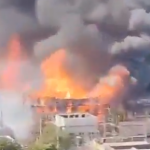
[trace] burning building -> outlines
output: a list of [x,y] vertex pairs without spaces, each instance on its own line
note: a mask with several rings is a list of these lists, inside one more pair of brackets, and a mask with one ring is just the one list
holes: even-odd
[[[131,3],[117,0],[109,0],[105,1],[101,0],[75,1],[63,0],[38,0],[28,8],[28,0],[25,5],[23,0],[18,2],[15,0],[6,3],[2,0],[2,5],[6,6],[0,14],[2,21],[1,30],[0,34],[1,40],[5,37],[5,31],[10,32],[9,36],[10,42],[6,41],[6,45],[1,51],[5,54],[1,56],[0,77],[0,89],[10,90],[20,92],[30,92],[32,96],[31,103],[36,103],[38,111],[53,112],[85,112],[89,111],[100,115],[105,113],[102,106],[111,104],[115,101],[121,101],[125,95],[137,94],[126,89],[131,87],[144,89],[144,86],[137,86],[138,84],[142,85],[139,79],[146,75],[144,78],[148,80],[150,72],[148,64],[143,62],[144,58],[149,52],[150,41],[148,32],[146,19],[149,14],[147,14],[149,7],[146,6],[149,4],[141,4],[138,0],[133,7]],[[131,78],[132,72],[135,72],[136,79],[132,83]],[[15,21],[13,26],[9,27],[12,17]],[[139,64],[144,64],[140,65],[130,60],[138,60]],[[141,72],[140,76],[137,72]]]
[[42,99],[34,100],[37,101],[33,104],[32,105],[32,109],[34,109],[37,113],[42,115],[44,119],[46,116],[46,119],[52,119],[52,117],[54,114],[65,113],[86,113],[88,112],[99,117],[99,119],[103,119],[104,115],[107,114],[111,105],[111,103],[107,104],[102,104],[98,98],[94,98],[76,99],[64,99],[54,98],[50,98],[45,101],[43,101],[43,97]]
[[[112,103],[121,99],[124,93],[126,85],[126,83],[128,83],[130,79],[128,70],[124,67],[120,65],[118,65],[114,67],[108,72],[108,75],[100,79],[97,85],[89,92],[80,87],[80,90],[76,84],[75,82],[74,85],[66,73],[64,77],[64,73],[58,65],[54,70],[44,70],[46,71],[45,82],[44,86],[41,90],[36,93],[39,97],[34,101],[33,99],[33,106],[37,108],[37,111],[40,111],[44,113],[60,113],[69,112],[67,113],[74,112],[89,112],[95,115],[97,115],[101,118],[106,113],[108,106],[109,108]],[[50,60],[46,60],[46,64],[52,63],[50,62],[53,60],[53,56],[52,59],[50,56]],[[55,54],[53,55],[57,55],[55,57],[59,55]],[[54,74],[54,76],[51,75]]]
[[98,101],[98,99],[94,98],[90,100],[90,99],[87,98],[83,99],[64,99],[54,98],[50,98],[44,103],[43,104],[43,99],[41,99],[37,100],[36,104],[33,104],[33,108],[34,106],[36,107],[40,107],[38,106],[44,107],[48,107],[52,112],[54,111],[55,113],[55,110],[59,112],[59,111],[62,112],[62,113],[67,111],[68,113],[71,112],[83,111],[87,112],[92,111],[92,107],[94,111],[96,106],[100,105]]

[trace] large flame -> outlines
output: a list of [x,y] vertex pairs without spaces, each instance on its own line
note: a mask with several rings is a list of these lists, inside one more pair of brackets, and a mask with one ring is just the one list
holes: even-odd
[[1,81],[1,88],[6,89],[13,89],[18,88],[20,87],[20,83],[19,78],[21,66],[20,67],[20,62],[22,58],[21,56],[22,54],[21,49],[21,45],[19,41],[19,37],[17,36],[13,36],[8,45],[7,50],[8,48],[8,53],[6,59],[3,61],[5,61],[2,72],[1,73],[0,79]]
[[[123,93],[124,92],[126,83],[129,78],[130,73],[129,72],[125,67],[121,65],[116,65],[118,66],[114,66],[105,77],[101,78],[100,79],[99,83],[96,85],[90,94],[93,97],[99,97],[99,99],[101,103],[101,105],[108,104],[112,103],[110,102],[116,99],[121,98],[121,96]],[[98,113],[97,115],[99,119],[99,120],[106,119],[102,117],[104,117],[106,112],[110,111],[105,109],[101,108]]]
[[117,96],[121,94],[121,91],[122,93],[125,87],[125,84],[128,78],[130,73],[129,72],[125,67],[121,65],[116,65],[118,66],[114,66],[105,77],[101,78],[100,79],[99,83],[95,86],[91,93],[90,93],[93,98],[93,96],[95,97],[99,97],[101,101],[103,104],[107,104],[113,99]]
[[[87,91],[81,86],[79,82],[75,81],[67,72],[63,66],[67,56],[66,50],[60,49],[54,53],[49,57],[41,63],[41,70],[44,79],[40,89],[32,93],[39,97],[54,97],[62,99],[71,99],[69,98],[76,99],[89,98],[98,97],[100,104],[108,104],[117,96],[124,91],[125,84],[127,80],[126,80],[129,76],[129,71],[123,66],[119,65],[112,68],[104,77],[100,78],[99,82],[93,87],[91,91]],[[7,49],[9,50],[4,67],[1,71],[0,80],[1,85],[0,88],[7,89],[22,89],[26,90],[30,88],[32,83],[28,82],[29,83],[24,83],[20,80],[21,66],[20,65],[24,55],[21,50],[22,48],[18,36],[14,36],[10,41]],[[94,108],[95,108],[95,104],[85,103],[81,106],[77,107],[79,112],[85,112]],[[66,107],[66,112],[72,112],[72,107],[73,107],[72,103],[69,103],[67,109]],[[100,111],[99,110],[99,115],[101,119],[102,112],[102,106],[99,106],[99,104],[96,104]],[[51,111],[56,113],[59,112],[55,105]],[[49,110],[46,106],[43,112],[48,112]],[[45,102],[42,103],[45,104]]]
[[81,98],[86,97],[86,91],[78,84],[68,75],[63,66],[63,64],[66,58],[66,54],[65,50],[62,49],[57,51],[53,54],[47,59],[42,63],[41,67],[44,77],[44,82],[42,90],[39,93],[40,96],[45,97],[50,96],[48,97],[66,98]]
[[[94,86],[92,91],[90,92],[85,91],[79,83],[74,81],[72,77],[68,74],[67,73],[63,66],[64,62],[66,58],[66,51],[63,49],[57,51],[52,55],[48,58],[42,62],[41,67],[44,77],[44,81],[43,85],[38,93],[39,98],[40,97],[54,97],[58,98],[63,99],[69,98],[82,100],[82,98],[91,98],[97,97],[100,103],[99,104],[85,103],[78,107],[77,111],[81,112],[85,112],[98,108],[98,117],[100,121],[106,112],[105,108],[104,110],[103,108],[103,104],[108,104],[117,96],[118,96],[124,91],[125,85],[129,76],[129,71],[124,66],[120,65],[115,66],[111,69],[109,70],[108,74],[101,78],[100,79],[99,83]],[[73,111],[73,104],[69,102],[68,106],[66,108],[66,112],[69,113]],[[59,109],[58,111],[55,105],[54,108],[50,111],[54,113],[59,113]],[[45,106],[43,111],[44,113],[48,112],[46,107]],[[43,99],[42,98],[42,103],[45,103]]]
[[79,83],[74,81],[72,77],[68,74],[67,73],[63,66],[64,62],[66,58],[66,51],[63,49],[57,51],[48,58],[42,62],[41,67],[44,77],[44,83],[41,89],[38,93],[40,97],[47,97],[68,98],[76,98],[78,99],[87,97],[89,95],[89,97],[99,97],[100,101],[103,103],[109,103],[111,99],[112,99],[119,93],[123,91],[126,80],[126,79],[129,75],[129,71],[123,66],[119,65],[113,67],[108,73],[105,77],[101,78],[100,79],[99,83],[97,84],[96,85],[90,93],[90,94],[86,91],[83,88]]
[[10,90],[25,91],[30,87],[31,89],[31,83],[27,83],[22,81],[22,67],[23,63],[26,58],[26,56],[24,52],[22,50],[22,46],[20,41],[20,37],[17,35],[15,35],[11,37],[9,42],[8,43],[7,47],[5,48],[8,52],[6,56],[1,59],[0,60],[1,64],[0,73],[0,89]]

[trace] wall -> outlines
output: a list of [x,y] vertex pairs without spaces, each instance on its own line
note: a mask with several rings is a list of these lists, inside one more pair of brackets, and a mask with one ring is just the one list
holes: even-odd
[[90,115],[88,115],[84,117],[75,117],[69,118],[71,117],[65,118],[59,115],[56,115],[55,122],[58,126],[94,126],[98,127],[98,122],[97,117],[89,114]]
[[55,120],[55,124],[60,127],[61,127],[61,129],[66,131],[70,134],[74,136],[81,136],[84,140],[88,140],[101,136],[99,135],[98,126],[98,122],[97,117],[89,114],[87,116],[83,117],[80,116],[76,118],[77,117],[71,118],[65,118],[60,115],[56,115]]

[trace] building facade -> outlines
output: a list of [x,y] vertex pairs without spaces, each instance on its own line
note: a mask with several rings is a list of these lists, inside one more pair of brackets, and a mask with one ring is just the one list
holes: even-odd
[[86,142],[87,141],[92,140],[92,139],[100,137],[100,134],[98,130],[98,121],[97,117],[88,113],[68,113],[63,114],[59,114],[55,115],[55,119],[54,122],[56,126],[60,128],[60,129],[65,131],[69,133],[73,138],[81,139]]

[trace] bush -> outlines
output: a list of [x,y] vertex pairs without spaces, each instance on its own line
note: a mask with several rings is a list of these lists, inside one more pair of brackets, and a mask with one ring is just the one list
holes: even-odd
[[61,149],[65,149],[66,150],[70,148],[72,143],[71,139],[69,135],[69,134],[62,130],[58,128],[54,125],[52,124],[48,124],[48,125],[44,127],[42,135],[40,136],[38,142],[46,145],[48,144],[52,145],[56,145],[55,146],[59,143],[59,147],[61,147]]
[[39,143],[37,143],[33,145],[28,148],[28,150],[57,150],[56,146],[52,144],[53,145],[47,145]]
[[17,142],[13,142],[9,140],[5,139],[0,139],[0,150],[21,150],[22,149],[21,144],[20,146]]

